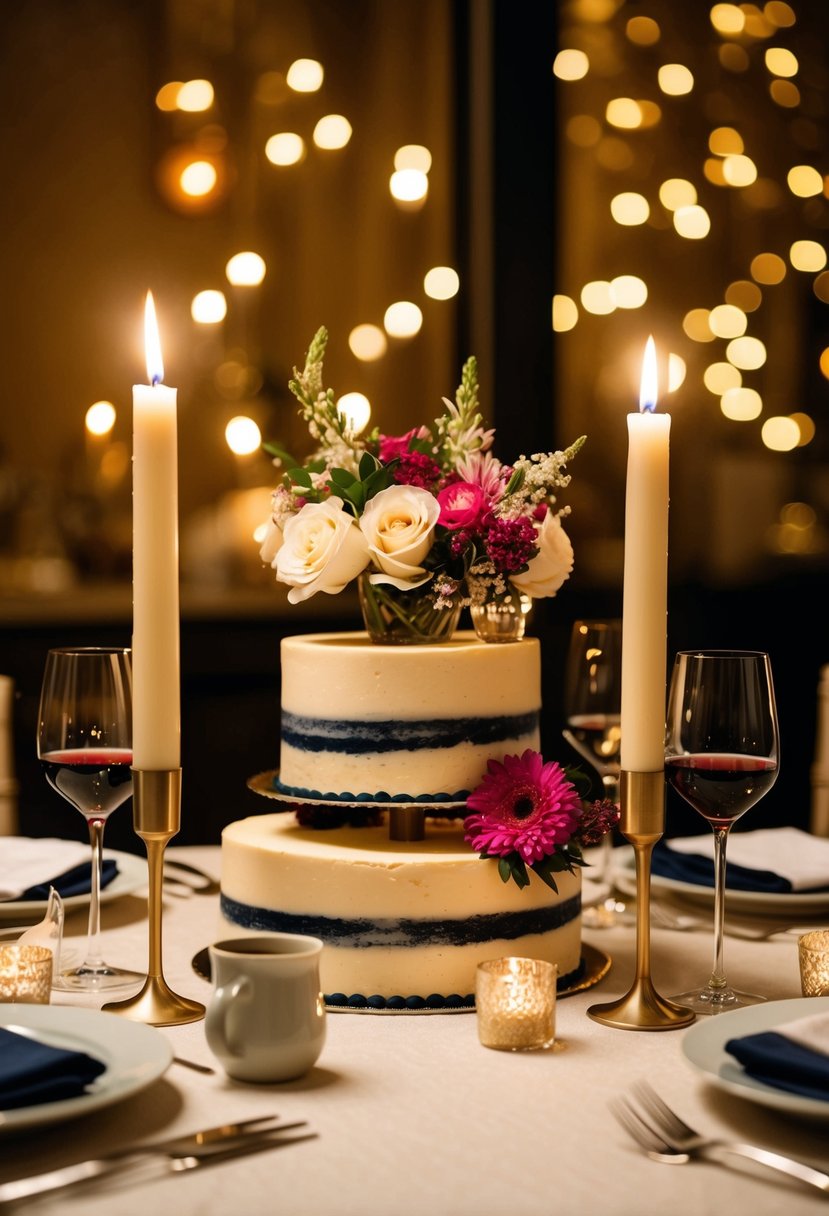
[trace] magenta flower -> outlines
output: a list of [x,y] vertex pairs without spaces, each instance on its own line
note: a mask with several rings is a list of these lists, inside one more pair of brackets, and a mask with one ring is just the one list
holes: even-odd
[[507,518],[495,519],[487,530],[485,541],[485,548],[488,556],[498,570],[508,574],[516,573],[528,564],[537,552],[538,532],[530,519],[522,516],[517,518]]
[[528,749],[520,756],[506,756],[502,763],[490,759],[483,782],[467,799],[467,805],[474,813],[464,820],[465,838],[474,850],[487,856],[506,856],[516,851],[524,862],[531,865],[554,853],[557,847],[567,843],[578,825],[582,810],[579,795],[557,762],[545,763],[538,752]]
[[439,524],[453,531],[463,528],[468,529],[480,524],[483,518],[489,511],[489,505],[486,495],[480,486],[464,481],[459,481],[447,486],[437,494],[437,500],[440,506]]
[[414,486],[432,492],[435,485],[441,478],[441,470],[438,464],[427,454],[417,451],[407,452],[400,457],[400,462],[394,472],[394,481],[399,484]]
[[401,458],[408,453],[410,441],[414,438],[421,438],[428,437],[428,433],[423,426],[411,430],[400,436],[393,436],[379,435],[379,458],[383,463],[387,463],[396,458]]

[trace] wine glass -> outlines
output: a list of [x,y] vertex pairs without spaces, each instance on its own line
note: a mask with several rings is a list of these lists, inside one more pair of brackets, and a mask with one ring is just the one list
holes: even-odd
[[697,1013],[716,1013],[765,1001],[765,997],[736,990],[727,985],[723,961],[724,911],[727,836],[732,824],[746,812],[774,785],[778,771],[778,735],[776,709],[769,656],[762,652],[714,650],[677,653],[670,686],[666,736],[666,776],[673,787],[710,825],[714,834],[715,895],[714,914],[714,957],[712,974],[706,987],[685,992],[672,999]]
[[[565,676],[565,710],[567,726],[562,732],[564,738],[601,778],[604,797],[619,805],[621,727],[621,619],[604,620],[578,620],[573,624],[568,651]],[[607,832],[601,844],[600,880],[609,885],[612,880],[612,834]],[[615,923],[615,901],[609,897],[600,911],[596,926],[609,926]]]
[[130,652],[122,648],[57,648],[48,652],[39,706],[38,757],[47,780],[87,820],[92,854],[88,936],[84,961],[78,967],[60,972],[60,987],[87,992],[109,989],[142,980],[142,975],[111,966],[102,959],[100,940],[100,897],[103,831],[108,815],[132,795],[132,682]]

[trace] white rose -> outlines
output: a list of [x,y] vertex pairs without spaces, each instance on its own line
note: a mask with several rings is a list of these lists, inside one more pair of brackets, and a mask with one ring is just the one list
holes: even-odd
[[574,555],[571,543],[561,524],[557,515],[547,512],[538,533],[538,554],[530,560],[527,571],[512,576],[511,581],[516,588],[533,598],[551,597],[556,594],[573,569]]
[[260,548],[260,557],[263,562],[275,567],[277,554],[283,542],[283,532],[271,516],[267,523],[265,536]]
[[372,582],[389,583],[405,591],[426,582],[430,576],[421,564],[431,548],[440,508],[434,496],[422,488],[406,485],[393,485],[375,495],[368,503],[359,521],[360,527],[367,540],[371,557],[382,573],[372,575]]
[[343,510],[343,501],[335,496],[321,503],[308,503],[285,523],[282,544],[277,553],[275,565],[278,580],[292,586],[287,598],[294,604],[305,600],[320,591],[330,594],[338,593],[365,568],[369,561],[368,545],[353,516]]

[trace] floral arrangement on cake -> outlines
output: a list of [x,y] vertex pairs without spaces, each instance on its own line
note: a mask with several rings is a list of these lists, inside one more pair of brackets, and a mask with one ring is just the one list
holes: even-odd
[[585,441],[583,436],[564,451],[523,456],[506,465],[491,452],[495,431],[486,428],[479,410],[476,358],[466,360],[454,402],[444,398],[444,410],[430,426],[420,425],[402,435],[384,435],[376,428],[365,436],[355,433],[347,416],[337,409],[333,391],[323,386],[323,362],[328,336],[320,327],[308,350],[304,367],[289,383],[317,450],[302,464],[276,444],[264,445],[285,472],[272,497],[272,513],[260,554],[274,568],[277,580],[289,586],[288,601],[298,603],[318,593],[337,594],[357,578],[369,633],[395,622],[406,625],[415,640],[435,640],[464,604],[491,603],[508,598],[513,591],[535,598],[555,595],[573,568],[573,549],[561,522],[569,507],[555,508],[557,491],[570,484],[566,466]]
[[513,880],[521,889],[529,884],[528,866],[553,890],[557,890],[554,874],[566,871],[573,873],[576,867],[585,865],[581,849],[598,844],[620,818],[617,806],[609,798],[585,803],[568,773],[556,762],[545,762],[538,752],[528,749],[521,755],[505,756],[502,762],[490,759],[481,785],[467,798],[467,806],[473,813],[464,820],[465,839],[483,859],[497,858],[500,877],[505,882]]

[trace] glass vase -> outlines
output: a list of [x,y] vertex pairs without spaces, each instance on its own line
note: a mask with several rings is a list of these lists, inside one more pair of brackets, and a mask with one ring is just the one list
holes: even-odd
[[374,644],[399,645],[435,644],[450,641],[458,624],[461,611],[460,602],[443,608],[435,608],[429,589],[430,584],[407,591],[400,590],[390,584],[371,584],[369,574],[365,572],[358,579],[359,598],[366,631]]
[[512,588],[502,597],[476,602],[474,598],[470,606],[470,614],[476,634],[482,641],[489,643],[506,643],[519,641],[524,637],[527,618],[532,606],[532,598]]

